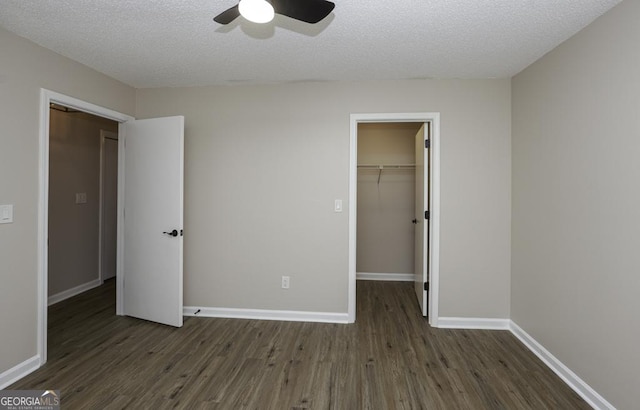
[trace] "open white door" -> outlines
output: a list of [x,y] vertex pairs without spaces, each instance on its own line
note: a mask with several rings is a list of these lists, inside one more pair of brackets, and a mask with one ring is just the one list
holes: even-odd
[[123,314],[180,328],[183,323],[183,161],[184,116],[171,117],[130,121],[123,124],[124,150],[124,187]]
[[414,256],[415,260],[414,269],[414,287],[423,317],[428,315],[428,262],[429,220],[428,216],[429,196],[429,152],[428,148],[429,124],[425,123],[421,127],[415,137],[415,220],[415,238],[414,243],[415,249]]

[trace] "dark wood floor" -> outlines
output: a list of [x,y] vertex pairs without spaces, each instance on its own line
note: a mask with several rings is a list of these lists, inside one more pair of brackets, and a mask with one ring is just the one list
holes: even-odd
[[112,282],[51,307],[49,313],[49,361],[45,366],[13,385],[11,389],[61,389],[63,409],[178,408],[225,409],[546,409],[589,409],[585,403],[512,335],[506,331],[454,330],[431,329],[418,312],[411,283],[357,282],[357,324],[349,325],[204,318],[186,318],[183,328],[176,329],[131,318],[115,316],[115,290]]

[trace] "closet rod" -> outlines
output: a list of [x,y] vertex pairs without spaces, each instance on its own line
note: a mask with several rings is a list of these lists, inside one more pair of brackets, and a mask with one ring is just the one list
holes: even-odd
[[357,166],[358,168],[365,169],[378,169],[378,178],[377,183],[379,185],[383,169],[415,169],[415,164],[388,164],[382,165],[366,164],[362,164]]
[[392,169],[411,168],[415,168],[415,164],[381,164],[379,165],[375,164],[362,164],[357,166],[358,168],[377,169],[385,169],[387,168]]

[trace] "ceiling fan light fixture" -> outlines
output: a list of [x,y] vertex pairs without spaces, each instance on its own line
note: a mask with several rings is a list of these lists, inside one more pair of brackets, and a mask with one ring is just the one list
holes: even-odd
[[240,0],[238,7],[241,15],[248,20],[255,23],[267,23],[273,20],[275,14],[273,6],[267,0]]

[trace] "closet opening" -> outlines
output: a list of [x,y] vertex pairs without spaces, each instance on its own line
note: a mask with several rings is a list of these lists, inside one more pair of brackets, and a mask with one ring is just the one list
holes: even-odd
[[395,282],[412,282],[421,312],[428,316],[428,297],[424,292],[428,283],[428,272],[422,272],[429,267],[422,261],[428,254],[428,219],[422,218],[423,208],[428,211],[428,201],[420,200],[420,196],[428,197],[429,180],[424,177],[425,164],[428,160],[428,149],[425,145],[428,123],[391,122],[387,123],[358,123],[358,138],[357,216],[356,279]]
[[414,230],[416,223],[415,207],[416,185],[415,136],[422,125],[421,123],[397,123],[363,123],[358,125],[357,170],[357,225],[356,280],[414,281],[415,249]]
[[349,227],[349,320],[355,321],[356,282],[366,280],[403,282],[412,282],[407,287],[412,287],[422,316],[427,317],[431,325],[437,326],[439,268],[438,264],[439,240],[439,115],[435,113],[415,114],[352,114],[351,120],[350,220]]

